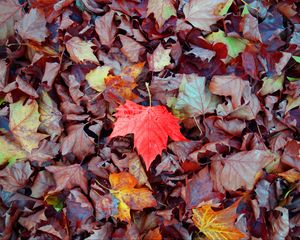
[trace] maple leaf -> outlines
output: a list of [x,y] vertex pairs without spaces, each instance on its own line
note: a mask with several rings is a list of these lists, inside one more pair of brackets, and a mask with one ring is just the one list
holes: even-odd
[[213,160],[220,160],[224,163],[224,167],[220,169],[220,174],[218,177],[220,181],[226,190],[230,190],[235,191],[240,188],[245,188],[248,190],[252,190],[256,179],[262,173],[262,169],[268,164],[274,160],[275,157],[276,156],[269,151],[259,150],[253,150],[249,151],[243,151],[232,155],[227,158],[223,159],[219,157],[214,157]]
[[51,137],[51,139],[53,139],[57,136],[61,135],[62,128],[60,124],[60,123],[62,116],[61,112],[57,109],[57,105],[52,99],[47,92],[43,91],[42,90],[39,94],[40,97],[38,101],[39,105],[40,118],[41,122],[39,129],[45,133],[49,134]]
[[93,43],[84,41],[82,40],[78,37],[72,37],[71,39],[66,42],[66,46],[67,50],[69,53],[72,60],[77,63],[80,63],[86,60],[97,64],[99,63],[98,60],[94,54],[92,49],[91,47],[95,46]]
[[167,0],[163,1],[159,0],[150,0],[148,1],[147,12],[147,16],[149,16],[152,12],[158,24],[159,28],[160,28],[164,25],[165,21],[169,19],[172,16],[176,16],[176,10],[173,4],[174,4],[174,1],[172,0]]
[[229,0],[214,0],[210,1],[202,0],[191,0],[184,6],[183,11],[184,13],[187,21],[188,21],[196,27],[203,30],[210,31],[210,26],[218,21],[223,16],[219,15],[219,12],[227,2]]
[[147,169],[149,169],[151,163],[155,158],[159,154],[167,147],[168,135],[175,141],[185,141],[186,139],[180,132],[180,127],[178,123],[178,119],[168,112],[164,106],[147,107],[141,106],[131,101],[127,100],[125,104],[117,108],[117,112],[115,115],[117,118],[113,131],[110,137],[123,136],[132,133],[134,134],[134,145],[137,149],[138,153],[143,157]]
[[65,166],[48,166],[47,165],[46,170],[54,174],[53,175],[56,183],[56,187],[55,189],[50,191],[49,194],[51,194],[59,192],[63,190],[64,189],[72,189],[73,187],[80,186],[82,190],[86,193],[87,193],[87,183],[88,185],[87,179],[85,175],[85,171],[83,169],[80,165],[81,164],[73,164],[75,165]]
[[31,40],[39,42],[43,42],[48,35],[48,30],[46,27],[46,22],[47,24],[45,17],[43,13],[37,9],[31,9],[29,13],[25,15],[24,16],[17,26],[17,28],[18,32],[23,39]]
[[227,240],[238,240],[243,238],[246,236],[242,232],[233,225],[236,220],[237,216],[236,211],[239,201],[234,203],[234,204],[227,208],[219,211],[212,210],[211,205],[205,205],[199,208],[193,210],[193,215],[192,219],[197,228],[203,233],[204,233],[209,240],[214,240],[218,239]]
[[95,29],[99,37],[101,44],[111,47],[112,44],[115,38],[116,32],[117,34],[117,29],[115,25],[114,24],[113,17],[114,19],[114,11],[109,11],[104,15],[100,17],[97,17],[95,21]]
[[[94,140],[92,137],[88,136],[84,129],[84,124],[74,124],[76,125],[71,125],[67,128],[68,134],[63,140],[62,143],[61,151],[63,155],[65,155],[69,153],[73,153],[79,160],[83,160],[86,156],[93,153],[94,151],[95,145]],[[102,128],[102,125],[96,124],[89,127],[97,134],[99,133],[101,128]]]
[[134,63],[137,63],[139,60],[139,56],[144,53],[145,49],[142,45],[131,38],[124,35],[119,35],[122,45],[121,51],[128,59],[130,61]]
[[111,67],[107,66],[98,66],[98,67],[90,71],[85,77],[89,84],[91,88],[95,89],[96,91],[100,92],[104,91],[106,87],[105,83],[105,79],[109,73],[109,72],[111,69]]
[[147,53],[147,58],[149,66],[150,71],[158,72],[163,70],[165,66],[169,65],[171,60],[170,56],[169,55],[171,51],[171,49],[166,49],[162,46],[161,42],[156,49],[154,51],[152,55],[148,54]]
[[118,210],[120,210],[116,216],[118,218],[125,221],[130,222],[131,219],[130,214],[130,209],[135,210],[142,210],[149,207],[154,207],[157,205],[156,201],[152,195],[152,192],[147,188],[135,188],[138,183],[137,179],[129,173],[125,172],[115,173],[110,174],[109,179],[112,188],[110,191],[113,196],[119,200]]
[[15,21],[20,19],[21,15],[21,5],[19,5],[17,0],[3,0],[2,2],[1,0],[0,17],[0,30],[1,28],[0,35],[0,42],[1,42],[5,41],[8,37],[14,34],[14,25]]
[[8,192],[14,192],[21,188],[25,187],[29,179],[29,178],[33,172],[33,170],[32,170],[29,162],[18,162],[14,164],[6,166],[3,170],[0,171],[0,185],[2,185],[3,189]]
[[10,105],[10,116],[9,125],[10,129],[14,136],[21,145],[23,149],[30,153],[32,149],[37,148],[41,140],[49,135],[38,133],[37,130],[40,124],[40,114],[38,111],[38,103],[34,100],[29,100],[25,102],[25,99],[21,99],[21,100],[17,102]]
[[205,77],[200,77],[195,74],[190,75],[184,75],[183,81],[180,86],[179,93],[176,103],[174,107],[176,110],[180,110],[190,117],[195,116],[203,115],[207,113],[213,113],[216,108],[219,102],[217,96],[211,94],[205,84]]
[[2,164],[8,162],[14,162],[15,160],[22,159],[26,159],[27,155],[26,151],[23,150],[20,145],[19,145],[12,140],[5,136],[0,136],[0,147],[1,145],[0,154],[0,164]]

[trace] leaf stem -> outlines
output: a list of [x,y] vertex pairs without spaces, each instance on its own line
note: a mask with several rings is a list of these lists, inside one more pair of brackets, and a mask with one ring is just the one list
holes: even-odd
[[149,84],[147,81],[145,84],[146,86],[149,98],[149,104],[151,108],[152,105],[152,98],[149,86]]

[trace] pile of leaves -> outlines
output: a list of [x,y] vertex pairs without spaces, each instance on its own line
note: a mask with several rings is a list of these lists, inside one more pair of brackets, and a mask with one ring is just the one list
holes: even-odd
[[0,0],[0,233],[1,239],[116,239],[149,240],[172,239],[211,239],[215,240],[254,239],[297,239],[300,235],[300,39],[300,0],[294,0],[115,0]]

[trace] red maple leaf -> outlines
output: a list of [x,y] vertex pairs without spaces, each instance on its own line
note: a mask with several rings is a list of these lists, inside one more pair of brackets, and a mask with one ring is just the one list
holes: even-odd
[[164,106],[145,107],[127,100],[125,104],[117,108],[117,112],[115,115],[117,118],[113,131],[110,137],[123,136],[132,133],[134,134],[134,145],[137,149],[138,153],[143,157],[147,169],[149,169],[150,165],[157,155],[161,153],[161,151],[167,147],[168,135],[175,141],[187,140],[181,133],[177,118],[172,115]]

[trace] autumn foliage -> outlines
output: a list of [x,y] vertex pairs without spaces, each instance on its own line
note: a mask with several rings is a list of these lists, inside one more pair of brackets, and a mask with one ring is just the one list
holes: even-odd
[[203,239],[216,240],[260,239],[265,240],[297,240],[300,235],[300,29],[300,2],[292,0],[96,0],[0,0],[0,239],[25,239],[150,240],[199,240]]

